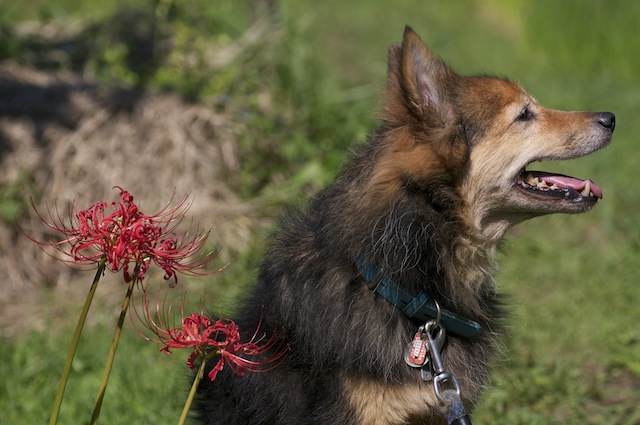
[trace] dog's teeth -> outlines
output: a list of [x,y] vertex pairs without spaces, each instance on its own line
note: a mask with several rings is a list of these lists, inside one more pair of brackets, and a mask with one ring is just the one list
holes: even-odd
[[551,187],[550,185],[550,189],[553,190],[557,190],[560,188],[554,183]]
[[530,173],[529,173],[526,178],[526,183],[532,186],[536,186],[539,182],[539,179],[536,177],[532,177],[534,176]]
[[542,188],[547,188],[549,187],[547,183],[543,180],[539,180],[541,181],[537,184],[537,187]]
[[586,181],[586,185],[585,186],[581,192],[582,195],[585,196],[590,196],[591,190],[590,186],[590,182],[588,181]]

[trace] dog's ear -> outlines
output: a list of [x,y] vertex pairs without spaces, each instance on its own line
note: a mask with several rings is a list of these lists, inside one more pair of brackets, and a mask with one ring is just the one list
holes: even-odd
[[383,109],[383,119],[393,125],[409,125],[408,118],[413,118],[414,122],[433,128],[444,128],[451,119],[451,107],[447,98],[447,87],[457,75],[435,56],[415,32],[408,25],[405,29],[402,45],[390,47],[388,57],[388,74],[385,101]]

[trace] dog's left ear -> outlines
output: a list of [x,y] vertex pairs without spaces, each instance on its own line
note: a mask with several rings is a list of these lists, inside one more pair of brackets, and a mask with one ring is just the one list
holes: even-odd
[[457,75],[435,56],[417,34],[407,25],[401,46],[392,46],[389,50],[389,59],[386,95],[384,109],[382,118],[389,123],[397,125],[406,125],[408,113],[419,123],[432,128],[444,128],[452,120],[447,87]]

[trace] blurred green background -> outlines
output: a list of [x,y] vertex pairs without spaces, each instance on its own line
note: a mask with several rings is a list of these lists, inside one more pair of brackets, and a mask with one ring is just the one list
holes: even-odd
[[[640,424],[640,219],[640,192],[634,184],[639,158],[636,139],[640,131],[640,2],[629,0],[510,1],[506,0],[422,1],[201,0],[187,1],[110,0],[92,1],[0,0],[0,59],[50,72],[68,70],[101,83],[178,96],[186,102],[203,105],[243,124],[244,131],[238,139],[240,168],[227,182],[240,198],[275,215],[283,206],[300,202],[333,179],[351,146],[363,140],[376,121],[377,106],[385,78],[387,45],[399,42],[405,25],[410,24],[435,51],[460,73],[485,73],[507,76],[521,84],[543,104],[556,109],[613,111],[618,119],[612,145],[605,150],[575,162],[544,164],[541,168],[592,179],[603,189],[604,199],[593,212],[579,216],[557,216],[533,220],[514,230],[504,245],[498,284],[513,305],[503,362],[496,367],[488,389],[473,416],[476,424]],[[53,304],[37,310],[48,327],[0,337],[0,423],[43,423],[47,421],[74,320],[57,321]],[[128,328],[121,344],[102,414],[102,424],[176,423],[189,384],[182,352],[166,358]],[[115,317],[110,309],[85,332],[62,409],[60,424],[84,423],[90,414]],[[208,298],[231,311],[235,296],[251,283],[270,227],[270,218],[253,230],[251,248],[244,249],[229,269],[209,279]],[[0,189],[0,213],[5,221],[22,213],[23,182],[5,182]],[[80,304],[65,307],[73,318]],[[53,297],[56,288],[42,288]],[[258,36],[249,42],[251,30]]]

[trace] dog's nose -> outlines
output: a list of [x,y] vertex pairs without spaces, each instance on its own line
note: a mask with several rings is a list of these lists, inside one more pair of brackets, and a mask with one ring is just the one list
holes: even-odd
[[613,131],[615,127],[615,115],[612,113],[608,112],[604,112],[599,114],[598,119],[598,123],[604,127],[609,129]]

